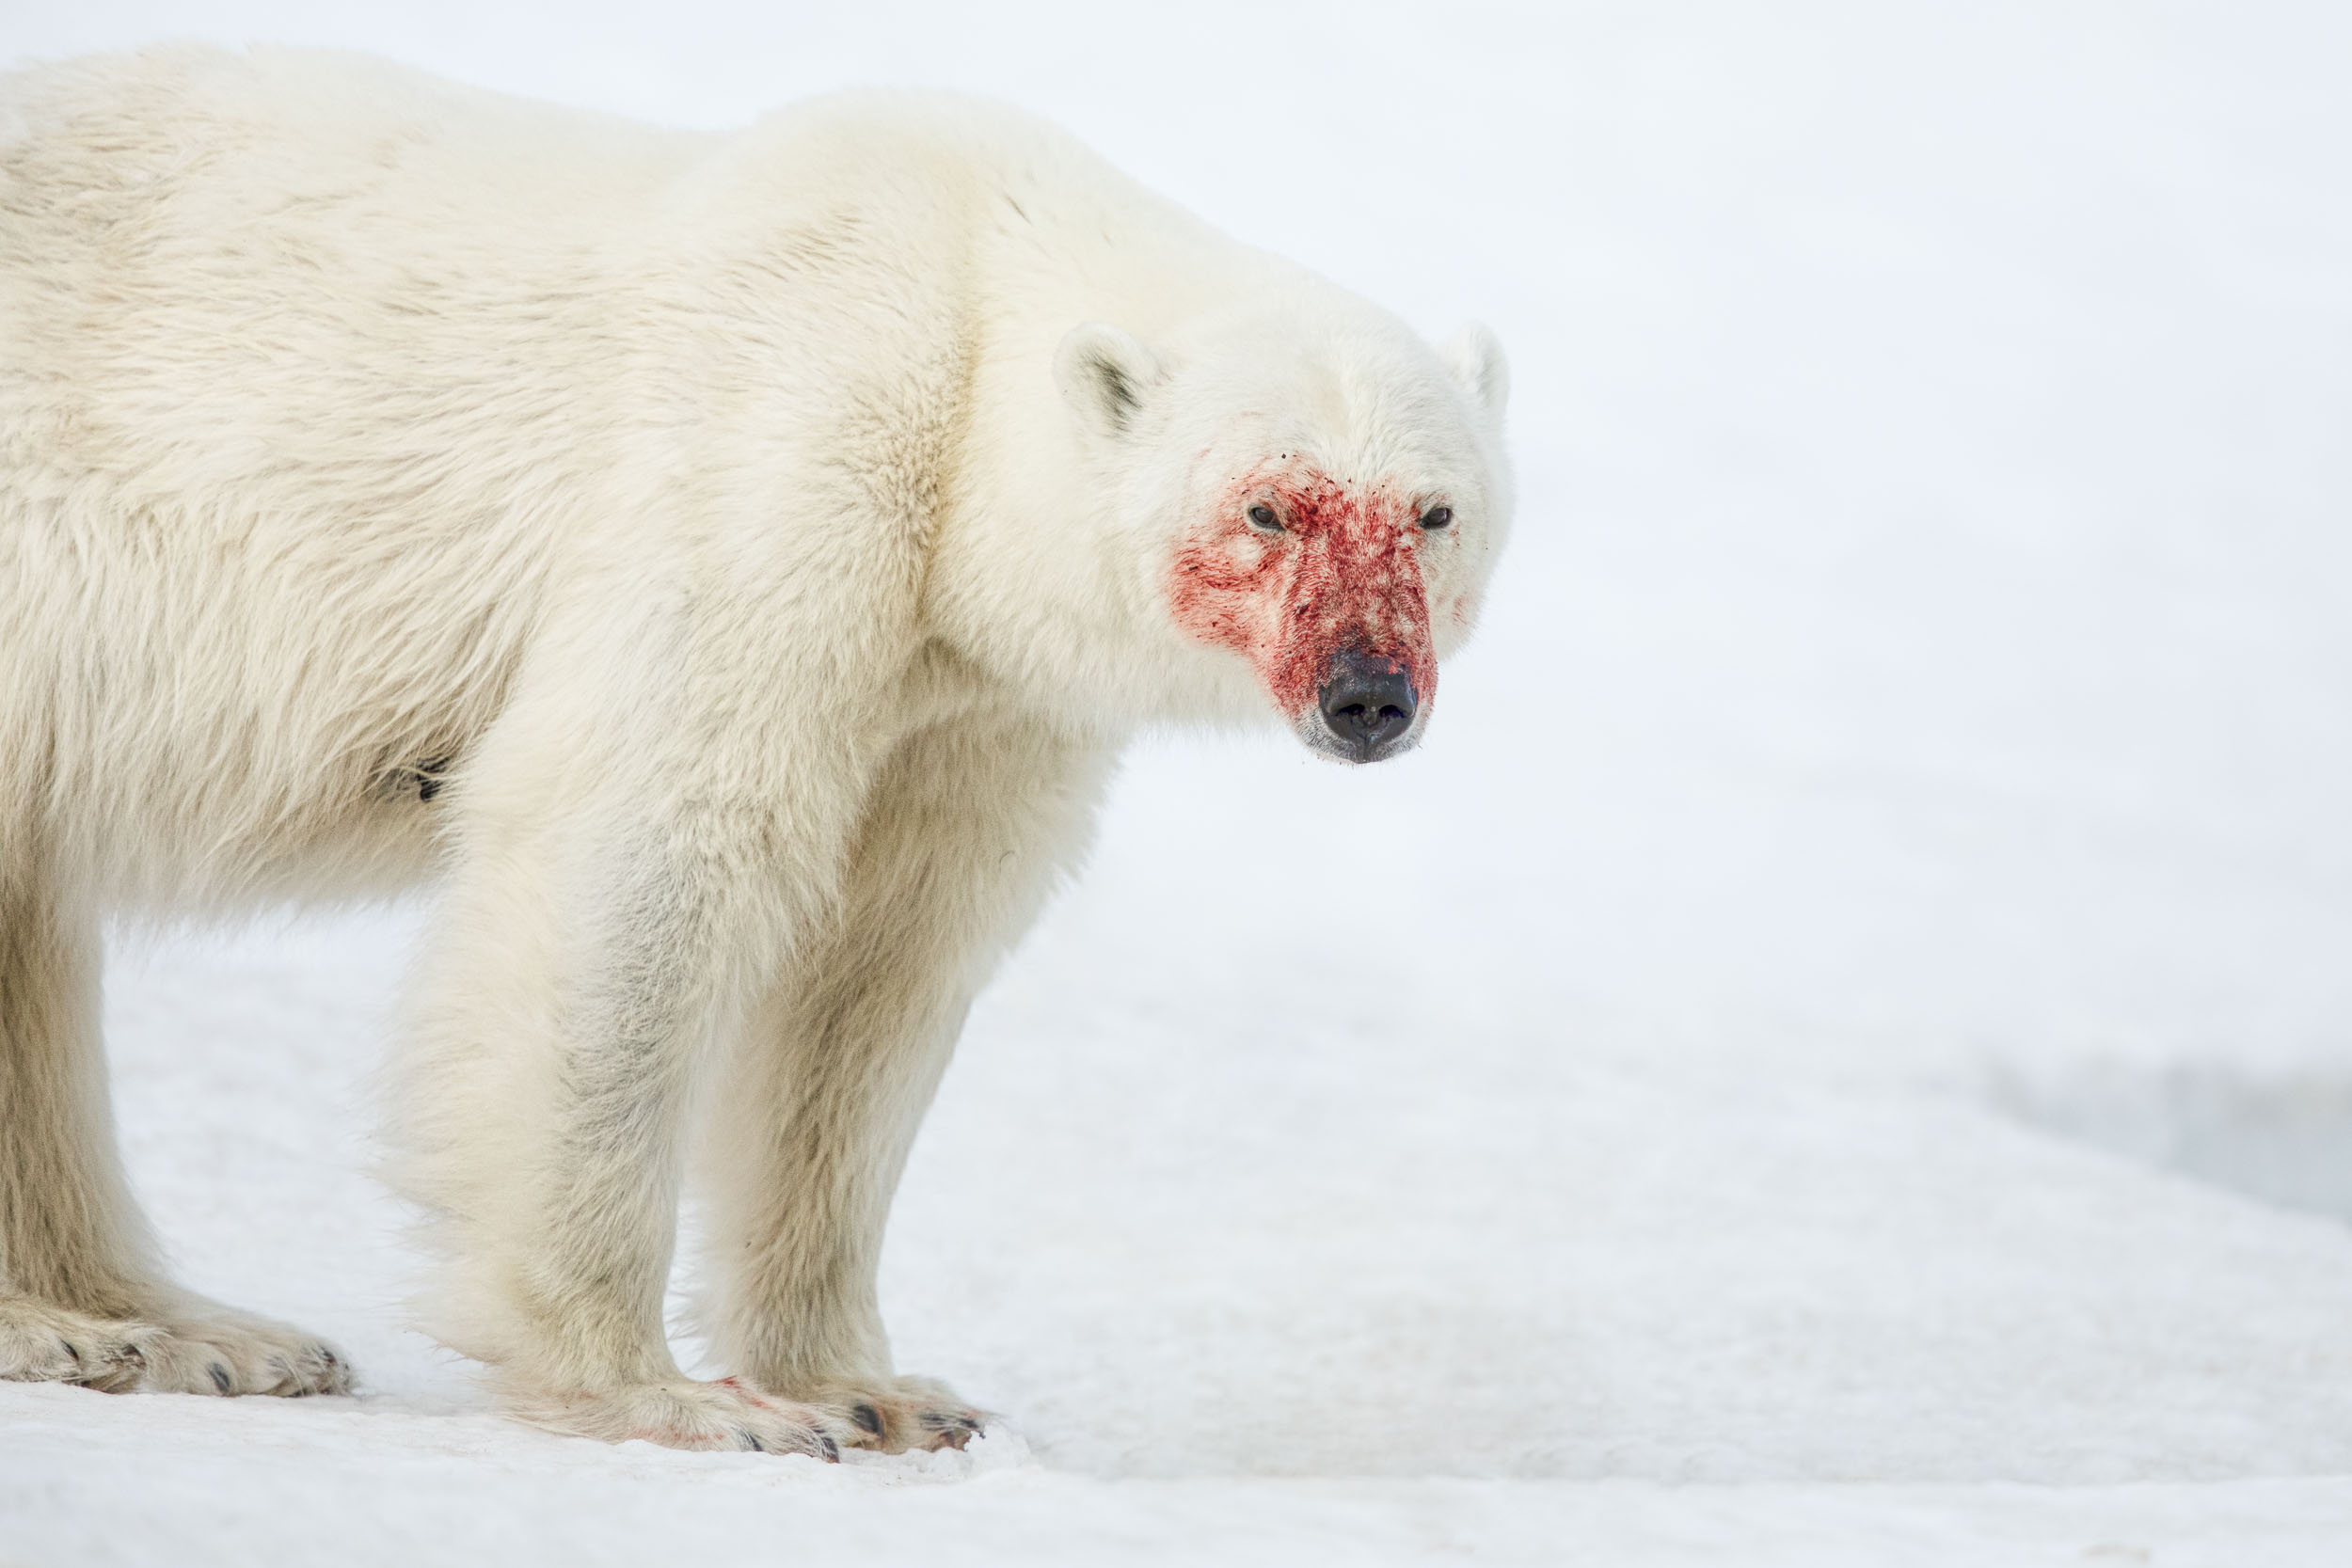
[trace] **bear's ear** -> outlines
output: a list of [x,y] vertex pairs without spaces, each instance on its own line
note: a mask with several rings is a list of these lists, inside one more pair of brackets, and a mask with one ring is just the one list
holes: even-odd
[[1483,325],[1474,323],[1465,325],[1438,349],[1439,357],[1457,385],[1494,426],[1501,423],[1509,394],[1509,370],[1503,351],[1492,332]]
[[1166,368],[1156,352],[1127,333],[1108,325],[1089,322],[1073,328],[1060,341],[1054,369],[1060,389],[1087,429],[1097,436],[1116,438],[1128,433],[1147,398],[1165,377]]

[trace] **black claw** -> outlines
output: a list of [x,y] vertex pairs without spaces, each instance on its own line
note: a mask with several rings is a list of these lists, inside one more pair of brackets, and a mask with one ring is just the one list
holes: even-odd
[[753,1451],[765,1452],[765,1447],[755,1433],[744,1428],[739,1433],[747,1447]]
[[60,1339],[60,1345],[78,1367],[82,1361],[81,1353],[75,1345],[69,1340]]
[[980,1424],[974,1418],[954,1413],[929,1413],[925,1424],[941,1434],[939,1440],[947,1447],[961,1450],[981,1431]]
[[854,1421],[867,1433],[879,1436],[882,1430],[882,1422],[879,1412],[873,1404],[861,1402],[851,1406],[850,1412]]
[[819,1433],[818,1438],[821,1457],[825,1463],[839,1463],[839,1449],[834,1439],[829,1435]]
[[924,1411],[919,1418],[920,1423],[927,1428],[934,1431],[960,1430],[971,1433],[977,1433],[983,1430],[980,1420],[953,1412]]
[[210,1376],[217,1391],[225,1396],[230,1392],[233,1381],[230,1369],[224,1364],[215,1362],[210,1366]]

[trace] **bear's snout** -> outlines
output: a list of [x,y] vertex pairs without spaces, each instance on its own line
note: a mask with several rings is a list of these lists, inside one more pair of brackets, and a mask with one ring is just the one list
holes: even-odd
[[1360,763],[1377,761],[1393,752],[1412,726],[1417,698],[1403,665],[1389,657],[1344,650],[1335,657],[1320,691],[1319,707],[1327,729],[1347,759]]

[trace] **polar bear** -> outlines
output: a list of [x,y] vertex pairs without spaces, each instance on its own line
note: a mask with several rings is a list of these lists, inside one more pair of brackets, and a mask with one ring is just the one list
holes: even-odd
[[[786,1452],[961,1445],[982,1417],[940,1386],[896,1373],[876,1304],[875,1264],[893,1187],[974,993],[1082,851],[1108,768],[1139,725],[1279,719],[1316,752],[1359,764],[1397,754],[1423,734],[1442,661],[1469,632],[1509,523],[1502,355],[1482,328],[1436,348],[1332,284],[1221,236],[1025,117],[958,97],[869,93],[806,103],[736,135],[680,134],[506,100],[341,55],[174,49],[33,70],[0,87],[0,1376],[230,1394],[343,1390],[348,1364],[318,1338],[188,1294],[163,1275],[115,1155],[98,1029],[102,920],[111,911],[203,912],[433,885],[437,902],[398,1050],[393,1180],[422,1214],[435,1266],[421,1326],[485,1365],[516,1415],[576,1434]],[[709,1195],[707,1323],[724,1378],[682,1374],[661,1321],[678,1200],[690,1179]]]

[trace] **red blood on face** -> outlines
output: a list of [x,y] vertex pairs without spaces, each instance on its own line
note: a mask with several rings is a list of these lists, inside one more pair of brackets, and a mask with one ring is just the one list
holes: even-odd
[[[1281,711],[1295,718],[1312,708],[1337,655],[1345,650],[1393,661],[1409,679],[1417,703],[1427,705],[1438,678],[1427,607],[1418,558],[1421,531],[1411,499],[1382,487],[1356,488],[1310,468],[1278,468],[1240,476],[1185,535],[1175,553],[1168,594],[1176,623],[1198,641],[1243,653]],[[1278,533],[1252,525],[1248,513],[1260,505],[1271,508],[1282,526]]]

